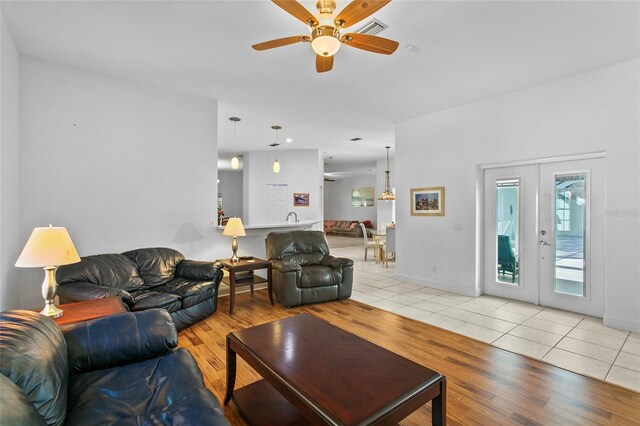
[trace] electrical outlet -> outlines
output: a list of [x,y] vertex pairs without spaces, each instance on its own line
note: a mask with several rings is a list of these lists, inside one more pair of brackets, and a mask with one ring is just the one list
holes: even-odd
[[216,228],[218,225],[218,221],[216,219],[212,219],[210,222],[210,227],[212,228]]

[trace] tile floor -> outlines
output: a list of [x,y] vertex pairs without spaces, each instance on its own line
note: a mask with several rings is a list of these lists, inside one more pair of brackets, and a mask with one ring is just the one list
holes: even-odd
[[332,249],[332,255],[352,258],[355,263],[354,285],[352,298],[375,307],[430,324],[489,343],[500,348],[535,358],[574,372],[605,380],[640,392],[640,335],[604,326],[601,319],[559,310],[490,296],[469,297],[403,281],[395,277],[395,263],[390,261],[388,269],[370,259],[365,263],[363,259],[364,250],[362,246]]

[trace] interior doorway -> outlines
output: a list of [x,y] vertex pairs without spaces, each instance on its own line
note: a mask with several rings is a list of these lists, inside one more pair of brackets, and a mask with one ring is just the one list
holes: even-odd
[[290,204],[288,188],[287,184],[266,184],[267,210],[266,215],[268,224],[272,224],[285,222],[286,217],[289,210]]
[[604,170],[602,158],[485,168],[484,173],[484,293],[595,316],[602,317],[604,310]]

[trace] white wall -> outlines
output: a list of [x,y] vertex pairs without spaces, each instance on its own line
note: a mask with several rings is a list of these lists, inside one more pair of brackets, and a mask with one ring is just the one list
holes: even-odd
[[375,225],[377,222],[376,206],[380,203],[376,200],[373,206],[365,207],[352,207],[352,189],[356,188],[371,187],[376,188],[376,175],[365,175],[346,178],[335,179],[335,182],[325,182],[325,195],[324,216],[326,220],[356,220],[360,221],[371,220]]
[[[275,157],[275,151],[252,151],[244,154],[243,180],[243,216],[245,224],[267,224],[267,211],[266,184],[287,184],[288,188],[291,208],[287,210],[296,212],[299,220],[322,220],[322,213],[321,188],[323,184],[322,177],[322,159],[319,150],[278,150],[278,159],[281,166],[281,173],[274,173],[272,167]],[[310,194],[309,207],[293,207],[293,194],[297,192]],[[283,223],[286,217],[281,217]]]
[[[379,229],[383,229],[388,224],[393,221],[395,217],[393,212],[396,202],[392,201],[380,201],[376,200],[376,205],[378,222],[375,226]],[[376,199],[385,189],[385,182],[386,178],[385,173],[387,167],[386,158],[383,160],[378,160],[376,167]],[[390,160],[390,187],[391,189],[395,188],[396,177],[395,162],[395,158],[391,157]]]
[[218,177],[219,181],[218,186],[218,192],[222,194],[223,202],[223,209],[226,217],[242,217],[243,212],[243,208],[242,204],[243,200],[243,172],[239,170],[237,171],[218,171]]
[[[398,247],[397,273],[401,276],[467,294],[476,294],[480,289],[480,265],[476,256],[480,231],[476,225],[478,182],[477,166],[481,164],[606,151],[606,279],[605,324],[640,331],[640,138],[639,127],[640,61],[636,59],[502,96],[424,116],[401,123],[396,129],[396,152]],[[409,201],[410,187],[446,186],[446,217],[413,217],[409,215]],[[453,224],[461,224],[464,231],[452,231]],[[432,273],[432,266],[438,266],[438,273]]]
[[19,135],[19,55],[11,34],[0,12],[0,40],[1,44],[0,73],[0,120],[1,124],[0,141],[0,311],[16,307],[19,301],[18,275],[14,264],[26,239],[22,241],[20,231],[19,180],[19,154],[20,150]]
[[[209,226],[216,219],[217,173],[217,100],[190,96],[89,71],[23,56],[20,61],[20,177],[21,241],[25,241],[33,227],[53,224],[67,227],[80,255],[122,251],[149,246],[168,246],[182,251],[188,258],[206,260],[230,255],[229,240]],[[28,270],[21,274],[21,306],[36,307],[42,303],[39,287],[42,277],[41,271]]]

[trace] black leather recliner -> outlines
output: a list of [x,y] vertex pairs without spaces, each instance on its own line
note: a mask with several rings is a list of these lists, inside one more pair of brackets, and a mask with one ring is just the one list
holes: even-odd
[[223,275],[221,263],[188,260],[178,251],[168,248],[143,248],[119,254],[104,254],[82,257],[79,263],[62,266],[57,271],[56,278],[59,285],[57,293],[62,303],[116,296],[121,297],[131,311],[138,311],[154,308],[163,308],[171,314],[177,329],[181,330],[209,316],[216,311],[218,289]]
[[2,413],[0,420],[3,426],[42,425],[80,425],[85,426],[111,424],[144,425],[229,425],[215,396],[206,389],[202,375],[192,355],[184,348],[176,349],[178,342],[176,329],[169,314],[160,308],[143,312],[125,313],[64,326],[62,332],[51,318],[29,311],[9,311],[0,313],[0,350],[2,354],[0,365],[0,405]]
[[267,256],[272,263],[273,272],[272,277],[273,290],[279,302],[288,307],[319,302],[343,299],[351,296],[353,281],[353,260],[344,258],[338,258],[331,256],[325,235],[320,231],[291,231],[289,232],[272,232],[267,235],[266,244]]

